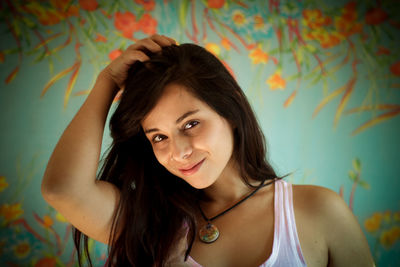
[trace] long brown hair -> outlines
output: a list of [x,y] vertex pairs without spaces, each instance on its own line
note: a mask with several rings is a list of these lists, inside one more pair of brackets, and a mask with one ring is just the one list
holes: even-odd
[[[126,86],[119,103],[110,120],[110,129],[113,142],[106,154],[105,160],[98,178],[112,183],[120,189],[120,201],[115,213],[110,235],[109,258],[106,266],[164,266],[177,243],[188,232],[188,247],[185,257],[189,255],[196,233],[196,217],[198,213],[198,201],[202,196],[202,191],[194,188],[181,179],[168,172],[155,158],[152,148],[141,127],[141,122],[156,104],[166,85],[173,83],[182,85],[229,122],[234,130],[234,150],[233,155],[239,167],[241,176],[246,184],[251,188],[250,179],[262,181],[277,178],[275,172],[266,159],[266,151],[265,140],[254,113],[243,92],[233,77],[216,57],[201,47],[193,44],[165,46],[160,53],[150,54],[150,60],[143,63],[138,61],[134,63],[129,72]],[[88,254],[87,237],[75,228],[74,233],[75,245],[78,251],[79,264],[81,264],[81,237],[84,236],[84,244],[85,254]]]

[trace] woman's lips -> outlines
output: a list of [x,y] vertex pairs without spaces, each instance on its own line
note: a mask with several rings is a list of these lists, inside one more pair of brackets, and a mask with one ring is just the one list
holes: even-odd
[[202,165],[202,163],[206,160],[204,159],[202,160],[198,163],[192,167],[188,169],[179,169],[179,170],[183,175],[188,176],[186,175],[191,175],[195,173],[199,170]]

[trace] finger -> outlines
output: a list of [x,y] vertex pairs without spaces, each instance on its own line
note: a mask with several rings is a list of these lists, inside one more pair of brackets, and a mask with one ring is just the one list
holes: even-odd
[[156,42],[161,46],[168,46],[174,44],[176,44],[175,40],[164,35],[160,35],[156,34],[154,36],[153,34],[150,38]]
[[127,51],[126,56],[125,63],[129,65],[134,63],[135,61],[139,61],[143,62],[148,60],[150,59],[143,51],[137,50],[129,50],[131,51]]
[[127,50],[140,50],[144,52],[148,52],[149,51],[153,53],[160,51],[161,51],[162,47],[156,42],[149,38],[145,38],[147,39],[143,39],[132,45],[127,48]]

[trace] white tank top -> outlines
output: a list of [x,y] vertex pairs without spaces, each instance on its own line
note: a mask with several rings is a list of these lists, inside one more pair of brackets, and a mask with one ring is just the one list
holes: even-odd
[[[296,227],[293,206],[292,185],[282,180],[275,181],[274,210],[275,217],[274,228],[274,236],[272,252],[270,256],[265,263],[264,263],[259,267],[302,267],[306,265],[301,249]],[[189,256],[187,262],[191,267],[202,267],[201,265],[194,261],[194,259]]]

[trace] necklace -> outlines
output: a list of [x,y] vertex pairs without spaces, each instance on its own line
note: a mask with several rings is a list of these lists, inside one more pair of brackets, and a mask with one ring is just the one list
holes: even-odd
[[211,243],[217,240],[219,236],[219,231],[217,227],[213,224],[211,222],[217,218],[225,214],[242,203],[249,198],[255,194],[259,189],[272,183],[276,180],[274,178],[272,181],[264,185],[264,181],[254,190],[248,195],[227,209],[223,211],[215,216],[211,218],[207,218],[199,205],[199,209],[201,213],[202,216],[206,222],[206,224],[200,228],[199,233],[199,237],[202,242],[207,243]]

